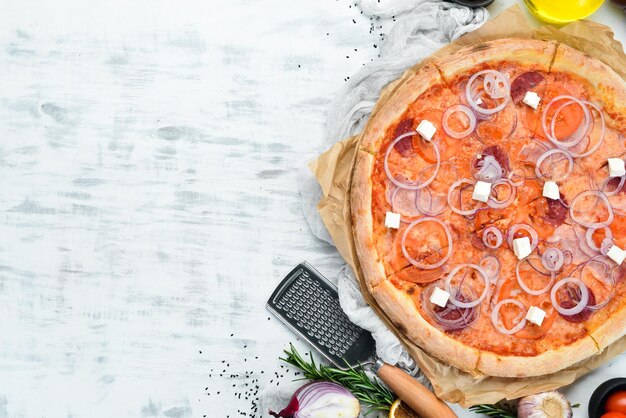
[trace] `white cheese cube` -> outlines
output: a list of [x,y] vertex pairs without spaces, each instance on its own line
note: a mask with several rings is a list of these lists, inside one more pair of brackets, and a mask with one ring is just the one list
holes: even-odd
[[477,181],[474,187],[472,198],[478,201],[487,202],[491,193],[491,184],[486,182],[481,181]]
[[625,164],[623,159],[617,158],[608,158],[609,176],[612,177],[621,177],[626,175],[626,169]]
[[386,211],[385,222],[385,227],[390,228],[398,229],[400,226],[400,221],[401,215],[399,214],[388,211],[387,213]]
[[541,326],[544,319],[546,315],[545,311],[535,306],[531,306],[528,311],[525,318],[530,322],[535,324],[536,325]]
[[430,297],[430,302],[436,305],[441,307],[445,307],[450,297],[450,293],[438,287],[435,287]]
[[523,103],[524,103],[529,106],[536,110],[538,107],[541,100],[541,99],[535,92],[529,91],[527,91],[523,99]]
[[479,98],[474,102],[478,105],[481,105],[483,102],[481,98]]
[[515,254],[520,260],[525,258],[532,253],[530,241],[528,237],[518,238],[513,240],[513,250]]
[[614,245],[612,246],[611,246],[606,255],[620,266],[626,257],[626,251],[622,250],[619,246]]
[[419,124],[416,131],[423,138],[428,141],[430,141],[434,135],[436,131],[436,128],[430,121],[426,120],[422,120]]
[[559,188],[557,183],[553,181],[547,181],[544,183],[543,190],[543,196],[553,200],[558,200],[560,199],[560,195]]

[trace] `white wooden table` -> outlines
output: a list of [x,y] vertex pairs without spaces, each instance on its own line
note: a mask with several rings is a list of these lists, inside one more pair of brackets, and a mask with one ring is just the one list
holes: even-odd
[[[222,417],[250,411],[250,399],[234,399],[233,393],[268,384],[283,372],[277,358],[293,335],[265,311],[264,302],[275,285],[297,262],[306,259],[332,278],[343,263],[335,250],[312,237],[304,220],[297,191],[304,167],[322,148],[325,115],[330,100],[349,76],[376,56],[380,30],[369,34],[370,22],[345,0],[305,1],[274,0],[89,2],[41,1],[0,3],[0,417]],[[585,404],[592,388],[608,377],[626,374],[626,357],[588,375],[568,391],[572,400]],[[592,19],[611,25],[622,42],[626,41],[625,20],[615,6],[606,4]],[[515,1],[497,0],[490,10],[494,14]]]

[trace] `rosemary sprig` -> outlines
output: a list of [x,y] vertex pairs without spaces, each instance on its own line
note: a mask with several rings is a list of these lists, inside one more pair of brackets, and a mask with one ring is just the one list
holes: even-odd
[[341,385],[353,393],[355,397],[369,408],[370,412],[377,411],[388,411],[395,399],[394,394],[380,383],[377,379],[371,380],[363,370],[362,368],[355,368],[346,363],[347,370],[344,370],[320,364],[316,364],[311,353],[309,352],[310,361],[305,361],[292,344],[290,342],[290,350],[283,350],[287,357],[279,359],[289,364],[302,370],[304,375],[303,379],[296,380],[319,380],[330,381]]
[[475,413],[484,414],[490,417],[497,418],[517,418],[517,414],[510,409],[501,406],[495,405],[483,404],[479,404],[468,408]]

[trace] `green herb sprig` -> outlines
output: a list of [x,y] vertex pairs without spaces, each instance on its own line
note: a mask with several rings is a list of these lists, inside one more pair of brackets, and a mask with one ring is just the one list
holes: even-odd
[[513,410],[506,408],[502,406],[485,404],[480,404],[468,408],[475,413],[484,414],[490,417],[497,418],[517,418],[517,414]]
[[319,380],[330,381],[339,384],[352,392],[357,399],[367,406],[370,412],[377,411],[388,411],[395,399],[394,394],[380,383],[377,379],[371,380],[363,370],[362,368],[355,368],[346,363],[347,370],[340,369],[316,363],[313,358],[312,354],[309,352],[310,361],[304,360],[292,344],[290,342],[290,350],[284,350],[286,357],[279,359],[303,371],[303,378],[298,380]]

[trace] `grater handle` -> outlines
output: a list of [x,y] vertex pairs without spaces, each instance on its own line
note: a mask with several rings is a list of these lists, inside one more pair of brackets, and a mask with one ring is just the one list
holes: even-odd
[[404,371],[394,366],[384,363],[377,371],[378,376],[391,390],[397,394],[399,398],[409,406],[422,418],[457,418],[457,416],[449,407],[449,406],[439,399],[429,390]]

